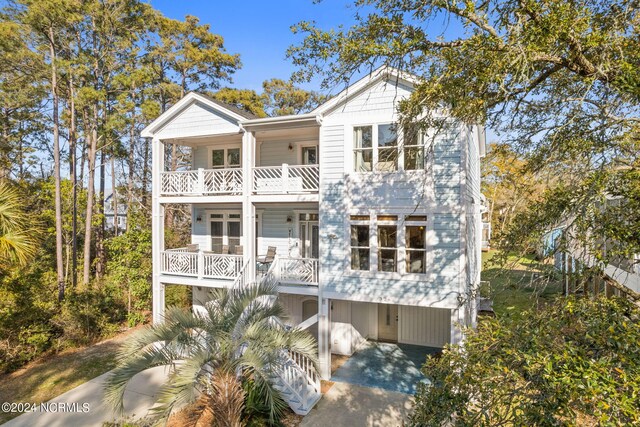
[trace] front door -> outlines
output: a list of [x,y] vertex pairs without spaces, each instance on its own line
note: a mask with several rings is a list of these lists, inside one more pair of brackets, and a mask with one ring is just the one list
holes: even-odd
[[397,342],[398,336],[398,305],[382,304],[378,304],[378,341]]

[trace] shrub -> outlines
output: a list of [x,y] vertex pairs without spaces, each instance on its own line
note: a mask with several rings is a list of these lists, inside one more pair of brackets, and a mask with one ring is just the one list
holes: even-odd
[[471,426],[482,425],[640,425],[640,308],[624,299],[603,297],[595,299],[563,299],[539,311],[529,311],[523,316],[483,320],[476,331],[469,331],[463,347],[447,347],[439,359],[428,359],[422,370],[432,383],[419,386],[414,410],[409,421],[412,425],[436,426],[447,425]]

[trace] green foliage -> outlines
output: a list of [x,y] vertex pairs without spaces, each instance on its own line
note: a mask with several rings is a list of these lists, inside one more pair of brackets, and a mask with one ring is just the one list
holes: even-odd
[[149,312],[151,308],[152,248],[151,230],[147,229],[133,229],[125,233],[107,240],[106,245],[108,255],[106,285],[111,289],[113,294],[118,295],[127,307],[127,319],[130,327],[145,321],[145,313]]
[[416,406],[410,418],[410,425],[431,426],[451,425],[466,426],[521,425],[638,425],[640,419],[640,309],[628,300],[615,298],[579,299],[567,298],[538,311],[532,310],[523,316],[483,320],[476,331],[469,331],[462,348],[448,346],[440,358],[430,358],[422,369],[433,385],[421,385],[416,396]]
[[[225,407],[224,397],[211,395],[212,388],[220,387],[230,390],[234,387],[223,387],[229,378],[238,379],[248,387],[255,391],[250,392],[251,404],[250,410],[256,410],[261,402],[268,407],[269,418],[272,422],[279,418],[286,406],[272,382],[274,365],[278,361],[283,350],[290,350],[304,355],[315,363],[317,349],[314,338],[306,331],[285,328],[275,321],[284,315],[284,309],[277,301],[277,285],[258,284],[239,288],[220,288],[212,290],[212,299],[201,312],[174,307],[168,310],[163,323],[148,326],[132,337],[122,349],[119,364],[107,381],[105,398],[118,411],[122,412],[124,394],[127,383],[138,373],[155,366],[168,365],[175,366],[175,371],[166,382],[156,407],[156,415],[166,418],[174,407],[194,402],[203,390],[208,396],[209,406],[215,402],[216,407]],[[177,359],[185,362],[176,365]],[[246,384],[251,379],[252,385]]]
[[24,265],[33,258],[37,250],[39,226],[27,213],[24,209],[23,199],[17,189],[10,186],[8,182],[0,179],[0,270],[15,265]]
[[236,107],[240,109],[251,113],[259,117],[266,117],[266,115],[263,97],[259,95],[253,90],[228,88],[223,88],[218,91],[210,95],[215,99]]
[[293,81],[286,81],[274,78],[263,82],[263,89],[264,91],[262,96],[266,110],[270,116],[277,116],[297,114],[309,112],[324,102],[327,98],[314,91],[307,91],[295,85]]

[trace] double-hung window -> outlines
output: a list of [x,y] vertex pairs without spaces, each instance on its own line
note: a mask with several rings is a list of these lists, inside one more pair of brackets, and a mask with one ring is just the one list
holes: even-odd
[[370,251],[369,216],[359,215],[351,215],[350,234],[351,258],[351,270],[370,270]]
[[372,170],[373,162],[373,135],[372,126],[361,126],[354,128],[354,149],[355,171],[358,172],[367,172]]
[[382,124],[375,126],[362,126],[354,127],[354,169],[356,172],[383,171],[396,171],[398,168],[398,140],[395,124]]
[[378,271],[383,272],[394,272],[398,271],[397,264],[397,245],[398,241],[397,224],[397,216],[393,215],[377,215],[377,222],[378,266]]
[[235,168],[239,168],[241,165],[241,148],[223,148],[217,149],[211,149],[211,169]]
[[415,215],[405,216],[405,245],[406,273],[426,273],[426,216]]
[[396,171],[398,168],[398,155],[396,126],[392,124],[383,124],[377,126],[377,153],[376,170],[381,171]]
[[425,159],[425,136],[418,126],[409,126],[404,129],[404,170],[415,170],[424,169]]

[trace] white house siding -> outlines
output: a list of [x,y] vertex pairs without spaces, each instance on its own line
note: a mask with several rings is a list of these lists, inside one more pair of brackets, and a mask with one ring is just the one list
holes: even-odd
[[[464,211],[461,207],[462,139],[458,128],[437,137],[433,153],[433,163],[423,172],[413,171],[390,173],[357,174],[352,172],[352,128],[361,124],[391,123],[397,120],[394,105],[401,99],[409,95],[411,90],[408,86],[391,82],[380,82],[324,116],[321,130],[320,157],[321,174],[320,215],[321,239],[321,280],[325,295],[331,298],[361,301],[455,308],[462,280],[461,219]],[[370,209],[375,214],[426,214],[429,222],[428,264],[431,268],[430,274],[414,278],[387,273],[349,272],[348,215],[356,213],[368,213]]]
[[194,103],[188,106],[173,119],[161,129],[157,131],[155,136],[160,139],[181,138],[204,135],[210,135],[231,133],[238,132],[239,128],[234,119],[219,112],[210,107],[195,101]]
[[[285,257],[297,255],[298,251],[297,244],[297,231],[295,228],[293,207],[275,209],[271,208],[263,210],[259,209],[262,225],[262,233],[258,237],[258,254],[266,254],[268,247],[272,246],[276,247],[276,255]],[[292,217],[292,223],[287,223],[287,217]],[[291,230],[291,237],[289,237],[289,230]]]
[[351,355],[354,349],[352,320],[351,303],[350,301],[343,301],[335,300],[331,302],[331,352],[336,354]]
[[292,150],[289,150],[290,141],[265,141],[260,144],[259,166],[280,166],[285,163],[288,164],[299,164],[297,155],[298,147],[292,143]]
[[450,341],[450,324],[451,312],[447,309],[418,307],[412,306],[400,305],[398,309],[399,320],[398,327],[398,342],[402,343],[435,347],[442,347]]

